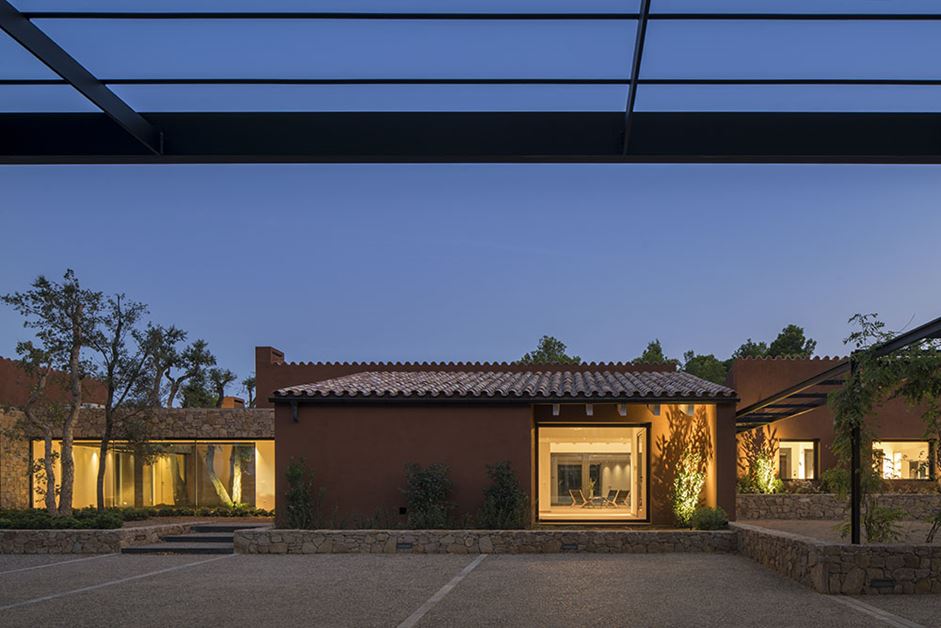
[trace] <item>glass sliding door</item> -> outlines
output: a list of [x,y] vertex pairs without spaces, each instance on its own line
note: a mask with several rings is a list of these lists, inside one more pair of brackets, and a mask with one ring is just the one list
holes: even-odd
[[646,464],[647,428],[643,426],[584,426],[545,426],[538,429],[538,510],[540,520],[646,520]]
[[[114,442],[105,459],[104,498],[106,507],[131,507],[174,506],[178,507],[221,506],[240,504],[268,509],[274,509],[274,441],[213,441],[149,441],[145,448],[122,442]],[[77,508],[97,505],[96,481],[100,454],[98,441],[79,441],[74,444],[75,477],[73,506]],[[45,482],[40,471],[33,478],[33,503],[39,507],[43,501]],[[43,444],[34,440],[33,455],[41,460]],[[57,454],[61,452],[60,442],[54,441],[53,448]],[[61,479],[61,465],[56,461],[57,479]]]

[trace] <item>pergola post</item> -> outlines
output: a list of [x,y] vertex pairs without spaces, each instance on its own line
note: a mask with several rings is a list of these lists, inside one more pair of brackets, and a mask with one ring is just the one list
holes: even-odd
[[[861,491],[861,427],[857,424],[852,428],[851,437],[851,543],[857,545],[861,543],[861,502],[862,498]],[[856,372],[857,366],[855,358],[850,356],[850,368],[851,378]]]

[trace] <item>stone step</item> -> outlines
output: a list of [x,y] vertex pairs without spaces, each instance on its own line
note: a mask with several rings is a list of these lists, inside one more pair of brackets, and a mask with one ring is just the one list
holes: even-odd
[[163,542],[176,543],[211,543],[215,542],[224,543],[232,543],[234,534],[222,532],[207,532],[203,533],[193,533],[165,536],[160,538]]
[[122,553],[127,554],[230,554],[234,553],[234,547],[232,543],[217,543],[200,542],[192,543],[174,542],[172,543],[161,543],[126,547],[122,549]]
[[264,528],[271,527],[273,523],[251,523],[227,522],[224,523],[195,524],[191,526],[191,532],[196,533],[231,533],[239,530]]

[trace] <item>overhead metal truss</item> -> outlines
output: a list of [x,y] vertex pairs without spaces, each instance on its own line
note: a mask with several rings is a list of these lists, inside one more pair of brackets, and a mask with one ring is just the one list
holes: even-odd
[[[941,77],[929,79],[775,78],[644,78],[641,74],[648,23],[655,21],[933,21],[941,21],[941,13],[653,13],[650,0],[640,0],[639,12],[596,13],[338,12],[209,12],[19,11],[6,0],[0,0],[0,27],[57,74],[59,79],[0,79],[0,86],[31,85],[71,85],[100,109],[102,113],[0,113],[0,163],[365,162],[540,162],[941,163],[941,113],[841,113],[657,112],[635,111],[638,87],[646,85],[805,85],[941,86]],[[628,77],[488,78],[353,77],[345,78],[147,78],[94,76],[31,21],[36,20],[252,20],[635,21],[638,28]],[[625,112],[463,112],[159,113],[135,111],[108,88],[116,85],[626,85]]]
[[[802,415],[826,404],[830,393],[842,386],[852,367],[852,358],[847,358],[828,369],[822,372],[737,411],[736,416],[736,423],[738,431],[746,430]],[[874,350],[875,355],[879,357],[887,356],[912,344],[926,340],[941,338],[941,317],[899,335],[877,346]]]

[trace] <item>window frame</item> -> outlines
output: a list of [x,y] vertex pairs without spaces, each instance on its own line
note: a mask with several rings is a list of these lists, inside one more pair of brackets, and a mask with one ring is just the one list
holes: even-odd
[[874,445],[876,442],[885,443],[928,443],[928,460],[929,478],[885,478],[879,472],[879,479],[883,481],[894,482],[935,482],[937,479],[937,454],[938,440],[931,438],[883,438],[873,437],[869,443],[871,464],[875,463],[874,452]]
[[781,443],[805,443],[809,442],[813,444],[814,473],[812,478],[785,478],[781,477],[780,460],[778,456],[777,465],[777,472],[778,478],[784,482],[816,481],[820,479],[820,438],[778,438],[778,449],[779,453]]

